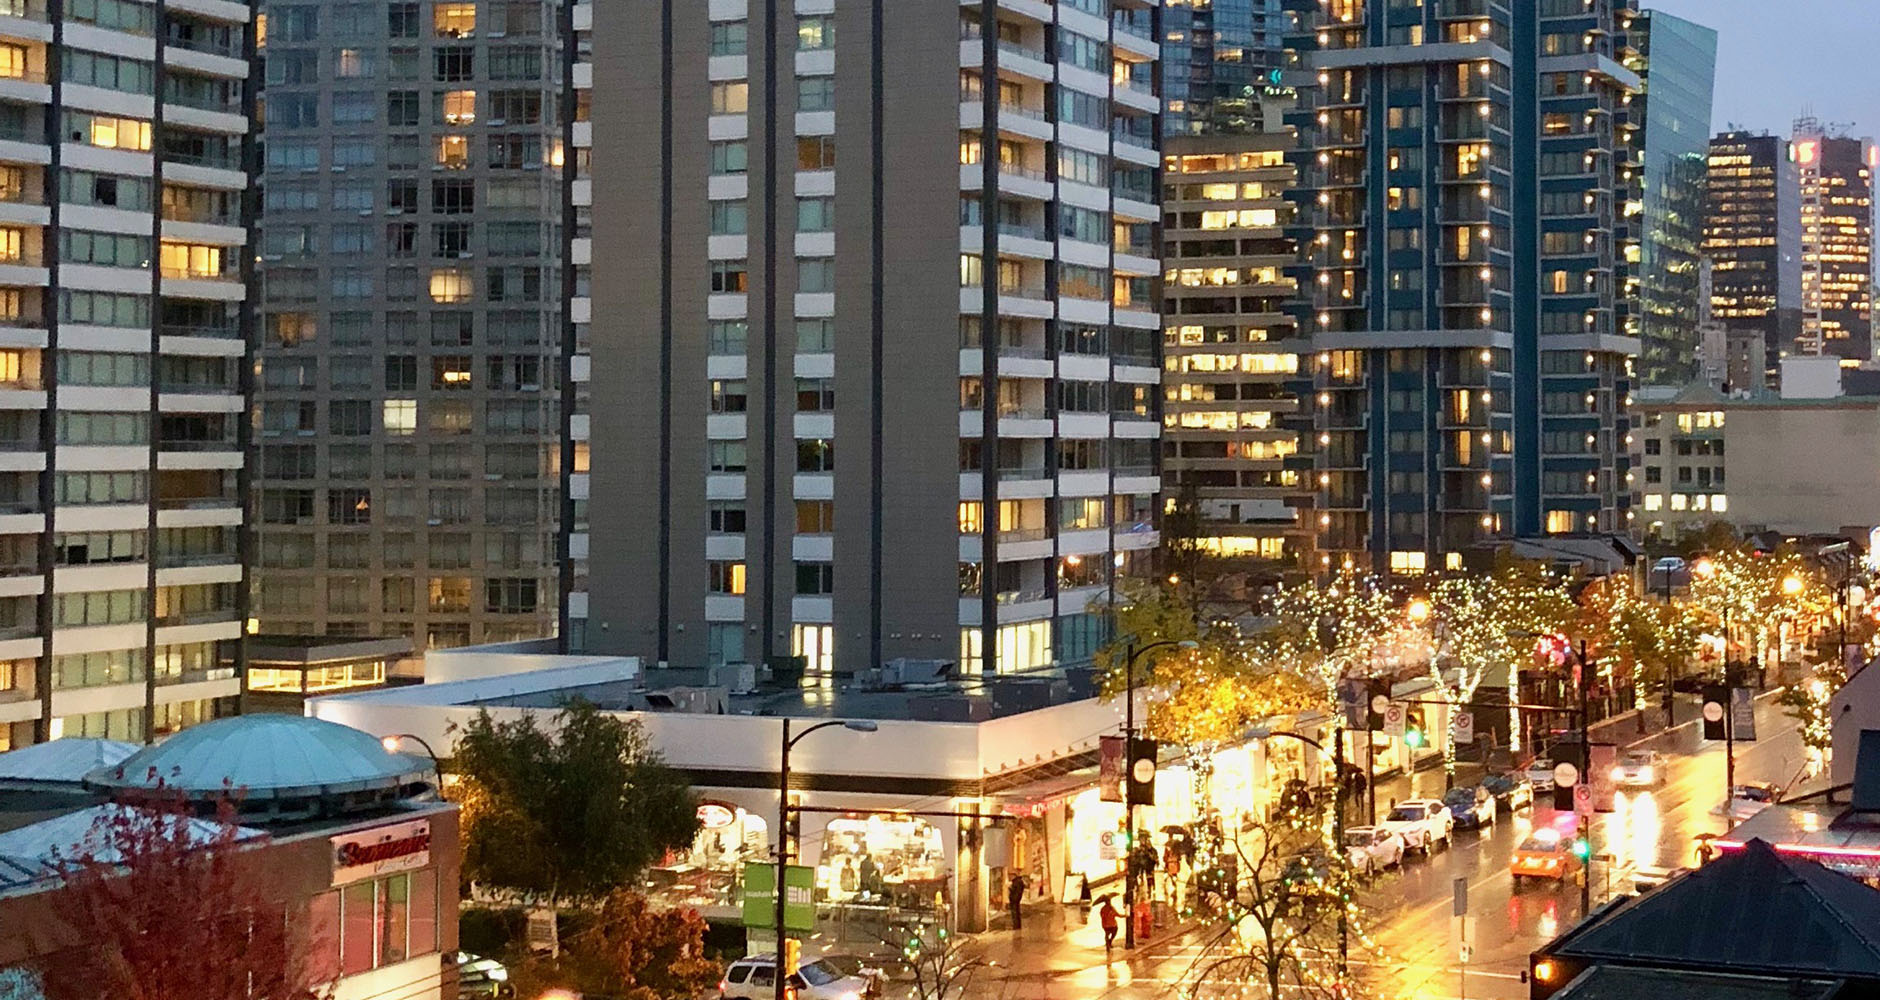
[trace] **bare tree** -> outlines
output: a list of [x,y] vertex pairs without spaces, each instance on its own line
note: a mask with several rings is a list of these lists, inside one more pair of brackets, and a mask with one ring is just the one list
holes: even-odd
[[[1216,899],[1216,908],[1225,918],[1183,976],[1181,986],[1191,1000],[1239,995],[1245,984],[1255,981],[1265,986],[1269,1000],[1300,996],[1337,997],[1341,918],[1354,916],[1353,873],[1342,848],[1332,849],[1319,819],[1289,812],[1274,820],[1242,829],[1231,845],[1237,871],[1216,873],[1221,885],[1232,885],[1232,898]],[[1349,980],[1343,996],[1352,996]]]
[[940,924],[901,925],[894,930],[899,939],[889,942],[900,949],[900,961],[913,978],[913,1000],[956,1000],[968,992],[976,975],[992,964],[970,949],[963,939],[951,934]]

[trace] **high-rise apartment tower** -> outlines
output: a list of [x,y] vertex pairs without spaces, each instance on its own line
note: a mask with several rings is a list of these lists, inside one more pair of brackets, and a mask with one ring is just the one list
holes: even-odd
[[34,2],[0,3],[0,432],[6,443],[0,481],[0,749],[65,735],[147,740],[229,709],[237,693],[246,587],[243,533],[250,325],[247,312],[253,103],[246,85],[254,55],[251,5],[217,0]]
[[942,4],[841,0],[662,2],[594,7],[594,149],[590,540],[584,646],[687,665],[760,660],[825,679],[903,657],[959,661],[965,673],[1021,672],[1088,658],[1104,630],[1090,600],[1146,563],[1157,539],[1159,404],[1159,5],[1141,0]]
[[1791,148],[1799,174],[1801,230],[1801,330],[1795,346],[1799,354],[1827,354],[1854,366],[1873,360],[1872,324],[1873,172],[1878,159],[1872,141],[1847,136],[1837,126],[1826,126],[1810,116],[1796,121]]

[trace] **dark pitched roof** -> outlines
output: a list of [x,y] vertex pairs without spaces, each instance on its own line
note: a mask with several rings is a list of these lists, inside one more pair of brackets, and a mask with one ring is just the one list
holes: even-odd
[[1807,860],[1780,854],[1762,840],[1752,839],[1741,852],[1731,852],[1647,894],[1623,902],[1569,933],[1547,951],[1565,956],[1646,965],[1693,966],[1721,970],[1739,969],[1763,973],[1880,977],[1880,891]]
[[1811,980],[1787,977],[1744,976],[1604,965],[1595,965],[1578,976],[1556,995],[1556,1000],[1827,1000],[1839,992],[1840,984],[1832,980]]
[[1871,812],[1880,811],[1880,730],[1864,730],[1860,732],[1854,772],[1851,807],[1854,812]]

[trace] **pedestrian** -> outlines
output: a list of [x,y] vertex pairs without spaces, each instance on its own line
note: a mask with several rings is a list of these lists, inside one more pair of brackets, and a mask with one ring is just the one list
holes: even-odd
[[1100,925],[1103,933],[1106,958],[1112,951],[1114,942],[1119,926],[1119,912],[1112,903],[1110,896],[1106,895],[1102,898],[1098,913]]
[[1028,880],[1021,874],[1014,874],[1008,885],[1008,903],[1011,915],[1012,929],[1016,932],[1022,928],[1022,916],[1021,907],[1028,884]]

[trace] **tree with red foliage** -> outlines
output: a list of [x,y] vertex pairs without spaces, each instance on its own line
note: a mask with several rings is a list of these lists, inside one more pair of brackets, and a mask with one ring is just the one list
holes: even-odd
[[233,808],[225,803],[214,820],[195,816],[181,799],[159,799],[102,807],[84,841],[54,862],[63,885],[47,894],[50,913],[69,932],[72,945],[38,963],[45,1000],[312,1000],[324,995],[317,983],[333,978],[330,970],[315,969],[304,920],[292,921],[256,846],[261,835],[235,825]]
[[563,941],[565,949],[559,959],[534,968],[511,969],[521,975],[516,985],[524,995],[557,988],[629,1000],[692,1000],[716,989],[724,967],[704,953],[705,921],[695,909],[661,909],[633,890],[623,889],[607,895],[590,925]]

